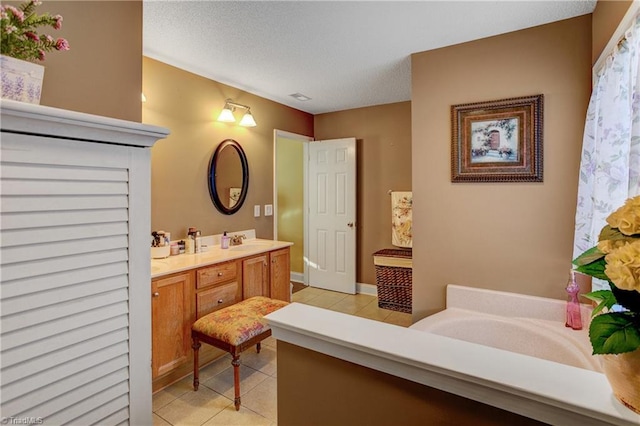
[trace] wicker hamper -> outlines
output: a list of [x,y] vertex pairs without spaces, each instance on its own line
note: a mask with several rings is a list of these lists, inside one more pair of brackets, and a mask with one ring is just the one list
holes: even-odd
[[376,281],[378,297],[378,307],[393,310],[406,313],[411,313],[412,309],[412,249],[385,249],[377,251],[373,254],[376,273]]

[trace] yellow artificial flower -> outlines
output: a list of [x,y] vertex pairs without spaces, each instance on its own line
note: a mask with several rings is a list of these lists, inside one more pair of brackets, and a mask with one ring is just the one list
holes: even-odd
[[612,213],[607,219],[607,223],[613,228],[617,228],[622,234],[630,236],[631,235],[640,234],[640,196],[631,198],[626,201],[624,205]]
[[640,240],[622,246],[614,250],[605,257],[606,264],[605,273],[614,284],[619,288],[623,290],[634,290],[640,292]]
[[629,242],[626,240],[603,240],[598,242],[597,246],[600,252],[607,254],[612,252],[614,250],[623,246]]

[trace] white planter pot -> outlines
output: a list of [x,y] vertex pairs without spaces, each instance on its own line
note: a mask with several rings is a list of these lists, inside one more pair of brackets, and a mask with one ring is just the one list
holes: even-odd
[[44,66],[26,61],[7,56],[0,55],[1,94],[1,98],[31,103],[39,105],[41,93],[44,73]]

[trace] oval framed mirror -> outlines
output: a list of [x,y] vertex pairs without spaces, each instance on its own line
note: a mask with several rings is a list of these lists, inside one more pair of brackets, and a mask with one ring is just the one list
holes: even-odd
[[241,207],[245,201],[248,189],[249,179],[249,175],[248,162],[245,153],[239,143],[232,139],[226,139],[218,145],[212,156],[209,166],[208,177],[208,185],[211,198],[214,205],[221,213],[229,215],[236,213]]

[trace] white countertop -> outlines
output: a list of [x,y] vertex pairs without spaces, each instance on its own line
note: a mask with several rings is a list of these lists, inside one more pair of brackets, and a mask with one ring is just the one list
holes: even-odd
[[211,265],[227,261],[250,256],[283,248],[294,245],[290,242],[260,239],[245,239],[242,245],[235,246],[231,246],[227,249],[222,249],[218,246],[208,247],[208,251],[196,254],[183,254],[172,256],[162,259],[151,259],[151,278],[155,278],[174,273],[180,272]]
[[291,304],[266,316],[275,338],[331,356],[513,412],[551,424],[564,426],[611,425],[640,425],[640,417],[615,399],[605,376],[600,373],[459,340],[297,303]]

